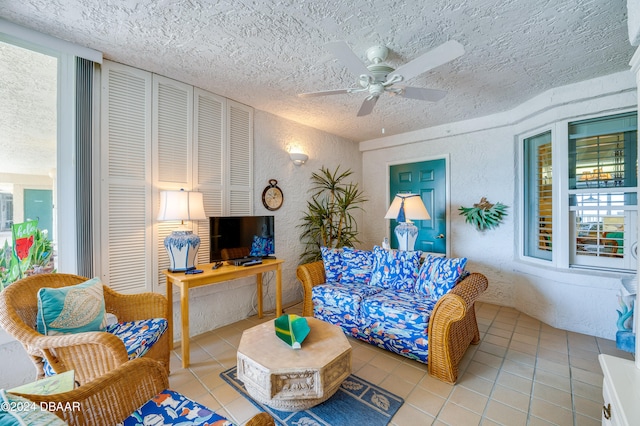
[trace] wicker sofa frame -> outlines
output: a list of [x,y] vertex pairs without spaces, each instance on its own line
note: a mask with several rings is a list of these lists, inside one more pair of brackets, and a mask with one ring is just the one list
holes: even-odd
[[[480,273],[471,273],[437,302],[430,316],[428,330],[428,371],[430,375],[448,383],[453,383],[457,381],[460,361],[470,344],[479,344],[480,338],[474,304],[480,294],[488,288],[488,279]],[[304,291],[303,310],[303,316],[314,316],[314,310],[312,295],[312,287],[326,282],[323,261],[318,261],[301,265],[297,269],[297,278],[301,283]]]
[[[38,290],[43,287],[58,288],[74,285],[87,281],[88,278],[70,274],[55,273],[34,275],[15,282],[0,292],[0,326],[21,343],[31,358],[36,368],[36,380],[44,377],[44,358],[48,361],[56,373],[75,369],[75,379],[81,384],[87,383],[127,362],[128,356],[124,343],[115,335],[105,332],[88,332],[75,334],[48,336],[41,334],[36,330],[37,298]],[[154,318],[168,318],[168,308],[166,296],[154,293],[144,293],[128,295],[121,294],[103,285],[106,312],[115,314],[119,321],[133,321]],[[169,375],[169,337],[166,331],[144,356],[158,361]]]

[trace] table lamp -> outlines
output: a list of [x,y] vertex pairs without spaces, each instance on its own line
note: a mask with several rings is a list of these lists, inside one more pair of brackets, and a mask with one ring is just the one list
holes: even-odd
[[411,220],[429,220],[430,216],[419,194],[409,194],[397,194],[390,206],[385,216],[385,219],[393,219],[397,220],[398,224],[395,229],[394,232],[398,240],[398,250],[413,251],[419,230]]
[[195,258],[200,245],[200,237],[185,226],[184,221],[201,220],[207,219],[204,209],[203,202],[203,194],[199,192],[186,191],[182,190],[169,190],[160,192],[160,209],[157,219],[164,221],[181,221],[181,225],[164,239],[164,245],[169,257],[170,263],[169,272],[180,272],[195,269]]

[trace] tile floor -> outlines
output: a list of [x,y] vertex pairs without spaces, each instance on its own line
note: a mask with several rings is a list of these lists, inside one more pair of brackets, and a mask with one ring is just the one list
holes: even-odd
[[[351,338],[353,373],[405,398],[404,404],[392,420],[392,425],[506,425],[564,425],[587,426],[601,424],[602,391],[602,374],[597,358],[598,354],[604,353],[631,359],[631,354],[617,350],[613,341],[556,329],[514,309],[478,302],[476,308],[482,340],[480,344],[471,346],[462,361],[459,379],[457,385],[449,385],[429,376],[424,365]],[[181,368],[178,346],[172,354],[170,387],[204,404],[241,425],[259,411],[219,377],[220,373],[236,364],[236,350],[243,330],[273,318],[273,314],[262,319],[251,317],[191,339],[191,365],[186,369]],[[301,304],[285,309],[286,313],[301,314]]]

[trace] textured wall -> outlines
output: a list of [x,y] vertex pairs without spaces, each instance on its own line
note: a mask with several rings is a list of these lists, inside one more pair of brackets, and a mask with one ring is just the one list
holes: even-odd
[[[277,257],[285,260],[282,273],[283,306],[302,300],[301,287],[294,276],[302,246],[299,240],[300,231],[297,227],[308,200],[311,174],[323,166],[333,169],[339,165],[341,170],[352,169],[354,183],[362,180],[360,154],[357,143],[256,110],[254,117],[254,215],[274,215],[276,238],[275,245]],[[193,336],[245,318],[256,313],[255,278],[246,278],[219,285],[192,289],[190,300],[190,334]],[[278,211],[270,212],[262,205],[261,196],[270,179],[276,179],[284,194],[284,204]],[[265,275],[264,302],[266,311],[275,309],[275,276]],[[304,165],[296,166],[290,160],[288,150],[294,146],[309,155],[309,159]],[[176,300],[174,306],[175,324],[180,324],[179,304]],[[174,339],[179,339],[180,329],[175,329]]]
[[[484,273],[489,278],[489,287],[482,299],[496,304],[512,306],[549,324],[560,328],[613,339],[615,335],[617,293],[620,288],[619,274],[590,272],[576,270],[562,271],[530,265],[518,260],[517,238],[519,234],[518,207],[520,188],[518,181],[517,135],[539,128],[559,120],[576,118],[591,114],[612,114],[623,108],[637,108],[635,83],[630,72],[623,72],[569,86],[556,88],[532,99],[512,110],[486,117],[360,143],[363,154],[363,182],[369,193],[378,187],[387,190],[387,170],[390,163],[404,163],[445,156],[450,159],[451,219],[450,240],[452,257],[464,256],[469,258],[469,269]],[[464,222],[457,210],[460,205],[468,206],[478,201],[483,195],[493,202],[501,202],[510,206],[504,224],[494,230],[480,232]],[[377,244],[388,232],[383,218],[387,208],[386,200],[380,198],[368,203],[365,233],[367,244]]]

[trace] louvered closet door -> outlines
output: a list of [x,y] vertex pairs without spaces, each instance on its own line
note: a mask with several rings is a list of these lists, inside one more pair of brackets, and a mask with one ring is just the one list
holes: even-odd
[[253,161],[252,157],[253,151],[253,109],[245,105],[231,101],[227,101],[228,107],[227,126],[229,133],[229,156],[228,160],[229,170],[229,190],[227,203],[230,215],[253,215]]
[[[194,92],[194,150],[197,159],[194,163],[194,190],[202,192],[205,211],[208,217],[222,215],[223,176],[225,165],[223,160],[226,151],[224,141],[226,137],[223,124],[224,123],[225,99],[195,87]],[[209,229],[209,221],[197,221],[197,232],[201,239],[201,244],[197,257],[197,263],[209,263],[210,246]]]
[[151,73],[104,60],[102,67],[101,144],[100,154],[101,176],[101,275],[104,282],[118,291],[128,293],[142,292],[151,290],[152,273],[150,260],[152,256],[151,185]]
[[[152,144],[153,170],[154,194],[153,209],[155,219],[159,206],[159,190],[192,190],[192,139],[193,117],[193,86],[153,74],[153,100],[152,125],[153,133]],[[180,225],[180,221],[156,221],[154,240],[155,242],[154,269],[157,273],[154,289],[162,289],[157,285],[165,283],[164,276],[161,271],[167,269],[170,265],[168,256],[164,247],[164,239]]]

